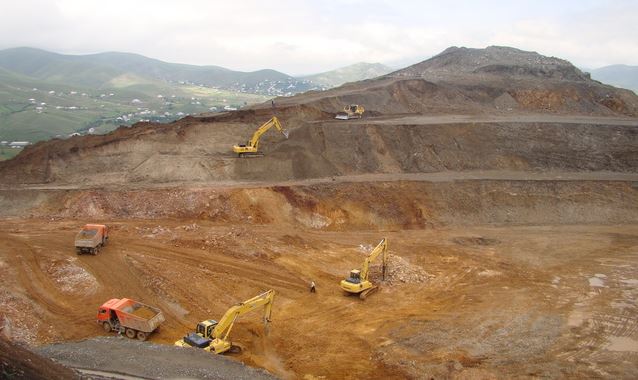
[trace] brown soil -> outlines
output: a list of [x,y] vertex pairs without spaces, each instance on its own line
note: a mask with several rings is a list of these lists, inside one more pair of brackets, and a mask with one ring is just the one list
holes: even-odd
[[[56,276],[40,272],[42,260],[75,257],[70,245],[77,221],[6,220],[0,233],[5,244],[0,253],[6,289],[13,297],[3,299],[5,317],[16,330],[36,326],[35,344],[82,339],[104,334],[92,318],[96,309],[106,298],[125,295],[160,307],[168,318],[158,333],[151,335],[152,342],[171,344],[202,319],[219,318],[229,306],[272,287],[277,293],[273,318],[267,337],[259,321],[260,312],[243,317],[233,330],[232,339],[245,349],[234,358],[266,369],[281,377],[325,376],[329,378],[386,378],[459,376],[479,370],[484,374],[507,377],[528,373],[552,377],[580,377],[605,376],[631,378],[638,374],[632,342],[636,342],[636,257],[633,253],[638,246],[637,225],[617,226],[576,225],[477,227],[383,231],[326,231],[280,225],[231,225],[197,219],[198,228],[208,231],[211,240],[203,241],[199,232],[183,230],[184,219],[113,221],[112,243],[97,256],[80,256],[75,263],[98,280],[94,294],[64,292]],[[360,245],[374,244],[381,237],[388,236],[392,257],[401,257],[401,263],[391,260],[390,277],[382,283],[377,269],[373,268],[373,279],[381,284],[381,291],[364,301],[343,295],[337,283],[364,259]],[[146,234],[139,231],[160,226],[167,233]],[[307,285],[312,278],[317,284],[317,295],[309,294]],[[626,345],[612,345],[619,339],[626,339]]]
[[[189,118],[167,125],[142,124],[105,135],[50,141],[25,149],[16,159],[0,164],[0,277],[0,312],[10,336],[33,345],[72,341],[105,335],[94,319],[97,306],[111,297],[129,297],[161,308],[167,320],[149,340],[170,346],[203,319],[220,318],[228,307],[270,288],[277,291],[270,334],[264,332],[258,312],[239,319],[230,336],[244,351],[229,357],[285,378],[600,378],[638,378],[638,254],[638,98],[633,94],[594,82],[567,62],[513,49],[491,48],[479,51],[455,48],[423,63],[379,79],[278,100],[276,112],[291,132],[288,141],[278,134],[266,134],[261,143],[265,157],[238,159],[229,152],[232,145],[245,139],[273,113],[269,105],[227,114]],[[362,262],[369,247],[385,236],[389,239],[390,269],[384,282],[375,263],[371,278],[381,289],[364,301],[343,295],[337,283]],[[73,249],[73,234],[88,221],[110,225],[110,244],[96,256],[77,256]],[[365,105],[368,116],[356,121],[334,121],[331,116],[349,102]],[[307,291],[311,280],[317,284],[317,294]]]

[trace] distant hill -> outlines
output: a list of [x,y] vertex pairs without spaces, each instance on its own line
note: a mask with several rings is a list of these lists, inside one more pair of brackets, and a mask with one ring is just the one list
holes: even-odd
[[391,70],[383,65],[362,63],[308,77],[298,78],[270,69],[247,72],[236,71],[217,66],[204,66],[170,63],[130,53],[113,52],[85,55],[66,55],[33,48],[23,47],[0,50],[0,141],[22,140],[34,142],[55,137],[66,137],[73,133],[103,133],[123,125],[130,125],[139,121],[167,122],[192,114],[236,109],[251,104],[262,102],[276,96],[288,96],[311,90],[324,90],[347,82],[370,78],[386,73]]
[[330,88],[339,86],[345,83],[358,81],[377,77],[393,71],[393,69],[380,63],[368,63],[363,62],[322,73],[301,77],[301,79],[309,80],[318,85],[324,88]]
[[311,83],[274,70],[260,70],[252,72],[233,71],[219,66],[203,66],[169,63],[135,54],[127,53],[111,52],[88,55],[65,55],[32,48],[14,48],[0,51],[0,68],[36,79],[54,83],[101,88],[120,87],[124,85],[145,84],[152,82],[157,82],[199,85],[233,91],[272,96],[290,95],[313,88]]
[[593,79],[618,87],[629,89],[638,94],[638,66],[631,66],[618,64],[616,65],[607,66],[589,71]]
[[0,141],[16,140],[34,142],[55,137],[66,137],[73,133],[104,133],[123,125],[130,125],[139,121],[171,121],[192,114],[238,108],[250,104],[262,102],[273,96],[291,93],[290,85],[301,82],[285,74],[270,70],[263,70],[251,73],[244,73],[213,66],[202,67],[167,63],[133,54],[109,53],[81,56],[64,55],[31,48],[18,48],[0,51]]

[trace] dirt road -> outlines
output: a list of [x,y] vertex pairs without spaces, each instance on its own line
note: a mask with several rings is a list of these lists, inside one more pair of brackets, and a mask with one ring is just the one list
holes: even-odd
[[478,181],[619,181],[638,181],[638,173],[623,173],[607,171],[578,172],[560,171],[546,171],[542,172],[494,170],[474,170],[470,171],[445,171],[430,173],[383,173],[352,175],[346,175],[297,180],[275,181],[244,181],[184,182],[153,183],[149,184],[131,183],[112,185],[77,184],[55,185],[32,184],[20,185],[0,185],[0,190],[46,190],[111,189],[115,190],[128,189],[163,189],[178,188],[205,189],[210,187],[221,188],[252,188],[286,186],[306,186],[322,184],[355,183],[373,183],[403,181],[418,182],[444,182],[473,180]]

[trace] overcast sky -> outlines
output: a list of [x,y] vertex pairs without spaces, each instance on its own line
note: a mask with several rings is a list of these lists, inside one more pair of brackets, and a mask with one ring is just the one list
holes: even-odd
[[430,57],[450,46],[483,47],[491,45],[505,45],[568,59],[579,67],[594,68],[617,63],[638,65],[638,0],[473,1],[448,0],[443,1],[357,0],[293,1],[131,0],[0,0],[0,48],[31,46],[62,53],[81,54],[109,51],[133,52],[171,62],[218,65],[238,70],[275,69],[291,74],[305,74],[323,71],[362,61],[404,66]]

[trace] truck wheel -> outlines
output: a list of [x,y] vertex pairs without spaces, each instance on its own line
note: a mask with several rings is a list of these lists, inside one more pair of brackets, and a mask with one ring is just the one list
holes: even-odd
[[125,333],[127,337],[131,339],[135,338],[136,334],[136,331],[131,329],[126,329],[126,331]]
[[102,325],[105,332],[109,332],[113,329],[112,328],[109,322],[104,322],[103,325]]
[[137,339],[141,340],[139,341],[144,341],[146,340],[148,336],[147,333],[140,331],[138,331],[137,334]]
[[97,246],[93,249],[93,255],[97,255],[99,252],[99,248],[101,247]]

